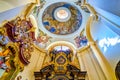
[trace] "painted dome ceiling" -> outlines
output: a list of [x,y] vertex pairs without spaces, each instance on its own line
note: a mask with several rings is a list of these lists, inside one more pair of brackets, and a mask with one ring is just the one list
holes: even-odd
[[42,23],[44,28],[51,33],[59,35],[64,35],[73,33],[79,29],[81,25],[82,21],[82,15],[80,11],[77,7],[70,4],[71,3],[63,2],[56,2],[58,3],[54,3],[45,8],[42,15]]

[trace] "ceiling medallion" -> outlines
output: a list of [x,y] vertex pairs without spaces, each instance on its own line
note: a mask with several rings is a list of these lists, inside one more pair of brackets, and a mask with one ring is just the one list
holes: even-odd
[[56,2],[58,3],[54,3],[45,8],[43,13],[42,16],[42,23],[45,29],[51,33],[59,35],[65,35],[73,33],[78,30],[79,30],[80,27],[82,22],[82,15],[80,11],[75,5],[65,2]]
[[54,12],[54,16],[57,21],[61,22],[65,22],[69,20],[71,16],[71,13],[69,9],[64,7],[61,7],[57,8]]

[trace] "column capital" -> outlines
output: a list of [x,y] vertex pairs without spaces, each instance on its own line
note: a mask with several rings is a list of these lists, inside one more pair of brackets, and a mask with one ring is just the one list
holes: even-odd
[[82,52],[90,47],[88,44],[87,46],[85,46],[75,52],[80,53]]
[[90,45],[95,45],[97,43],[95,41],[91,41],[87,43]]

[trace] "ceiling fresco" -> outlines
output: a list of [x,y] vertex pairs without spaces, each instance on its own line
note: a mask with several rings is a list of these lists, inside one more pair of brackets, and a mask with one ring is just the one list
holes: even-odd
[[75,43],[77,48],[80,48],[87,45],[88,43],[88,41],[85,35],[86,35],[85,32],[84,28],[83,31],[81,31],[80,35],[76,36],[74,39]]
[[78,8],[68,3],[64,2],[58,2],[53,4],[52,4],[45,9],[42,16],[42,23],[46,29],[50,32],[54,34],[61,35],[71,34],[72,33],[79,29],[81,25],[82,21],[82,15]]
[[[54,64],[57,64],[56,69],[59,72],[62,66],[63,68],[62,72],[65,72],[65,69],[67,72],[67,69],[71,68],[71,66],[76,68],[75,71],[79,70],[77,67],[73,66],[72,62],[72,58],[74,51],[73,51],[67,46],[63,46],[61,41],[65,42],[65,44],[67,44],[66,42],[68,42],[75,46],[75,48],[79,48],[87,45],[87,40],[84,34],[84,33],[81,32],[84,27],[83,25],[85,24],[85,20],[84,18],[85,14],[81,9],[81,8],[74,3],[66,2],[63,1],[59,2],[54,2],[51,4],[47,5],[48,3],[46,0],[46,4],[44,1],[42,5],[41,3],[41,6],[35,6],[35,7],[32,12],[28,17],[21,16],[17,16],[14,18],[10,20],[6,20],[0,28],[0,77],[1,75],[0,80],[4,80],[9,79],[14,80],[16,76],[17,73],[15,72],[19,72],[23,70],[25,65],[26,66],[28,65],[32,62],[30,60],[36,47],[43,50],[46,50],[48,46],[58,41],[60,44],[61,45],[56,45],[51,51],[47,51],[49,52],[53,55],[51,60],[57,63]],[[50,79],[56,80],[57,79],[63,80],[68,80],[69,76],[71,76],[70,74],[65,76],[59,75],[54,75],[54,78],[52,75]],[[70,60],[69,61],[71,65],[68,65],[70,67],[67,67],[67,65],[68,60]],[[5,74],[8,74],[5,76],[1,76]],[[12,76],[13,75],[12,79],[10,76]],[[66,65],[66,67],[63,67],[65,65]],[[31,14],[32,16],[32,17],[30,16]],[[43,26],[44,28],[44,29],[42,28]],[[36,21],[36,25],[35,23]]]
[[40,29],[39,31],[38,35],[39,33],[38,37],[37,37],[35,42],[34,43],[41,48],[46,48],[52,41],[52,37],[49,36],[42,31]]

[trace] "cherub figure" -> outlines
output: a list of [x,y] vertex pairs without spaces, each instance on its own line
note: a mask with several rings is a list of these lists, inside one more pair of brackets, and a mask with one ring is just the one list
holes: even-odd
[[52,37],[50,37],[41,31],[40,30],[39,36],[37,38],[36,42],[37,42],[39,46],[43,47],[47,47],[46,46],[49,41],[49,39]]

